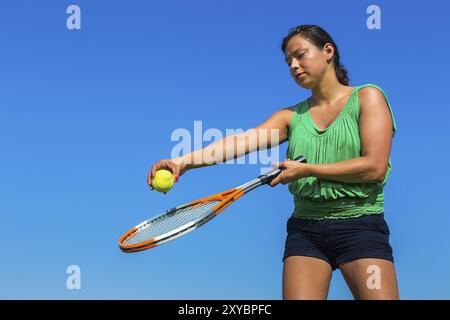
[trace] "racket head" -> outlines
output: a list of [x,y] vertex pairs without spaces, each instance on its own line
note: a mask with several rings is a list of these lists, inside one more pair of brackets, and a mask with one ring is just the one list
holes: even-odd
[[196,229],[213,218],[240,196],[242,190],[238,188],[234,188],[216,195],[194,201],[168,210],[162,214],[145,221],[129,230],[120,238],[118,243],[121,250],[125,252],[135,252],[149,249],[161,244],[175,239],[183,235]]

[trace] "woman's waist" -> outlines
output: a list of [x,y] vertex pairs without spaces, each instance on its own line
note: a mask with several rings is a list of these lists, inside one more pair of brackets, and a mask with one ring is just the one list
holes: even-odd
[[329,218],[352,217],[367,214],[379,213],[384,211],[384,193],[375,194],[365,198],[355,197],[344,197],[335,199],[323,200],[314,200],[307,198],[294,197],[294,201],[295,205],[294,214],[296,217],[319,218]]

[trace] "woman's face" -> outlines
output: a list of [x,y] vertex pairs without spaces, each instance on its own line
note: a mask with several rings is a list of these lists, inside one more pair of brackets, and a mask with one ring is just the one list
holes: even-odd
[[316,86],[324,76],[327,70],[330,66],[328,61],[332,58],[334,51],[332,44],[326,44],[323,50],[318,49],[315,45],[299,35],[296,35],[289,40],[285,49],[285,61],[289,66],[291,75],[296,83],[305,88],[310,89]]

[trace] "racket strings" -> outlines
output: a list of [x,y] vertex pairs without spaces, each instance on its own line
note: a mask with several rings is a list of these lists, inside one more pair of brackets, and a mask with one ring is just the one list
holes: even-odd
[[194,205],[179,209],[149,221],[140,227],[128,238],[124,240],[123,245],[134,245],[165,234],[181,227],[193,221],[206,217],[212,212],[212,208],[221,201],[212,200],[211,201],[200,203]]

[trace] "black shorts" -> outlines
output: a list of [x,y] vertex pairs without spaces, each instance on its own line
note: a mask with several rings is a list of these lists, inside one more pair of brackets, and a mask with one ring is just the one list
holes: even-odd
[[384,214],[375,214],[371,215],[367,215],[356,218],[352,218],[325,220],[299,219],[291,216],[287,223],[287,235],[283,260],[289,256],[305,256],[318,258],[327,261],[333,270],[337,269],[341,263],[363,258],[376,258],[393,261],[392,249],[389,243],[389,238],[390,230],[384,218]]

